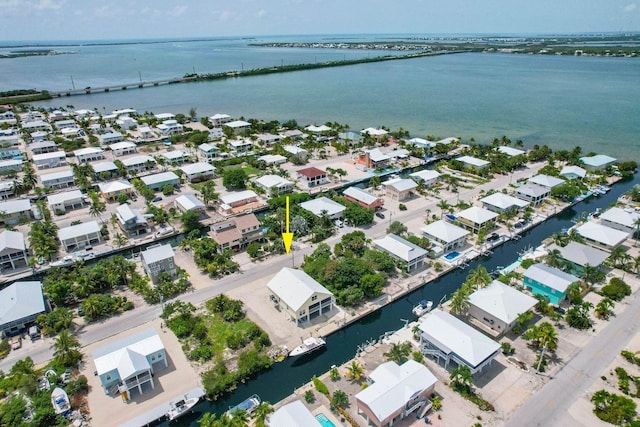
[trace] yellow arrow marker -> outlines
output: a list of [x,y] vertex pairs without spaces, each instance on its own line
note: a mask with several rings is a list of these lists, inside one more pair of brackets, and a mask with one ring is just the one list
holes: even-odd
[[290,214],[289,199],[289,195],[286,198],[286,232],[282,233],[282,237],[287,255],[290,252],[294,234],[290,232]]

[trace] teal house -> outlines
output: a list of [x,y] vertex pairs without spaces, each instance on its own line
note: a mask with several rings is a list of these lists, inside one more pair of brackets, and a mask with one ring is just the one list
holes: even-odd
[[541,295],[547,297],[551,304],[558,305],[566,296],[568,286],[575,282],[579,282],[580,279],[572,275],[541,263],[530,266],[524,273],[524,286],[529,289],[535,295]]

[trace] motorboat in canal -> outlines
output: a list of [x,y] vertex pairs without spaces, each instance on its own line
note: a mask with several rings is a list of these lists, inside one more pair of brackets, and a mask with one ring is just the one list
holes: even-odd
[[70,403],[69,398],[67,394],[64,389],[58,387],[53,390],[51,397],[51,401],[54,409],[55,414],[64,414],[70,410]]
[[289,354],[290,357],[296,357],[308,354],[312,352],[322,348],[326,346],[326,342],[323,338],[319,337],[311,337],[306,339],[298,346],[293,349]]
[[183,398],[178,400],[170,403],[170,408],[168,412],[167,411],[167,416],[170,421],[174,420],[188,412],[198,403],[200,399],[199,397],[187,398],[187,394]]
[[419,302],[419,304],[413,307],[412,312],[415,315],[419,317],[427,313],[432,309],[433,303],[432,301],[423,300]]
[[227,412],[233,418],[233,413],[239,410],[245,411],[248,414],[250,414],[260,405],[261,401],[260,397],[256,394],[254,394],[237,405],[229,408]]

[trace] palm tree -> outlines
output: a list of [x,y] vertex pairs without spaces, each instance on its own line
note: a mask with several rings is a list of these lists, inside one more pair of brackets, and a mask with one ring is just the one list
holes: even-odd
[[341,408],[343,408],[349,404],[348,396],[347,395],[344,391],[340,390],[336,390],[333,394],[331,400],[331,405],[330,405],[332,409],[340,407]]
[[70,367],[74,366],[82,359],[82,355],[79,350],[80,346],[78,339],[67,330],[62,330],[53,345],[55,361],[66,367]]
[[381,183],[380,180],[381,179],[377,176],[373,176],[370,180],[370,186],[375,190],[377,190]]
[[545,261],[548,266],[556,268],[561,269],[565,267],[566,263],[559,249],[553,249],[545,257]]
[[571,229],[568,234],[570,241],[573,241],[579,243],[585,243],[585,241],[582,235],[579,234],[576,229]]
[[615,304],[614,301],[609,298],[603,298],[596,306],[594,312],[597,317],[603,319],[608,319]]
[[633,223],[633,224],[635,227],[635,240],[634,247],[637,247],[638,244],[638,240],[640,236],[640,218],[636,218]]
[[89,212],[90,216],[95,217],[99,217],[101,222],[104,224],[104,222],[101,215],[106,211],[106,207],[105,203],[101,202],[100,201],[96,199],[97,200],[92,200],[91,206],[89,208]]
[[217,425],[216,414],[214,413],[205,413],[202,418],[198,421],[200,427],[216,427]]
[[464,286],[454,292],[450,300],[450,313],[458,315],[466,314],[470,306],[469,303],[469,292]]
[[558,246],[564,247],[565,246],[570,242],[570,240],[569,236],[565,233],[559,232],[555,232],[557,233],[553,233],[551,237],[554,243]]
[[249,415],[246,410],[240,409],[236,409],[230,414],[231,416],[231,426],[235,427],[248,426],[249,422]]
[[605,277],[604,272],[597,267],[588,264],[584,266],[582,274],[582,279],[586,285],[590,288],[595,284],[601,282]]
[[473,377],[471,371],[469,367],[465,365],[458,365],[457,367],[452,369],[450,373],[450,379],[455,388],[461,388],[468,391],[472,383]]
[[450,207],[449,203],[445,200],[441,200],[438,204],[437,206],[441,209],[441,219],[443,218],[445,210],[448,210]]
[[386,352],[382,354],[389,361],[393,361],[399,364],[405,363],[408,359],[410,355],[412,346],[408,341],[403,343],[396,343],[392,344],[391,348]]
[[113,243],[119,248],[123,246],[127,243],[128,239],[126,236],[120,233],[116,233],[116,234],[113,239]]
[[571,303],[572,304],[581,303],[583,299],[582,291],[581,287],[578,282],[573,282],[575,283],[572,283],[567,287],[566,292],[567,297]]
[[471,271],[467,276],[466,281],[469,285],[476,289],[482,288],[492,282],[493,279],[484,266],[480,265],[475,269]]
[[265,427],[265,423],[267,419],[274,411],[272,406],[268,401],[263,401],[256,407],[252,415],[255,421],[255,427]]
[[611,394],[605,390],[600,390],[595,392],[590,401],[595,405],[597,409],[603,411],[607,409],[610,404],[611,400]]
[[219,195],[215,190],[215,183],[212,181],[208,181],[203,184],[200,190],[205,206],[208,206],[210,202],[218,200]]
[[359,363],[354,360],[353,360],[349,366],[347,368],[347,376],[351,378],[358,383],[361,379],[363,374],[363,368]]

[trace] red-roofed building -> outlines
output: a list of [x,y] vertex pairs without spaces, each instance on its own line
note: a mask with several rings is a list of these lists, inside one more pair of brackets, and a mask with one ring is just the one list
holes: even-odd
[[327,172],[314,167],[310,167],[297,171],[298,178],[305,182],[308,188],[310,188],[327,183]]

